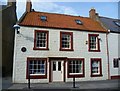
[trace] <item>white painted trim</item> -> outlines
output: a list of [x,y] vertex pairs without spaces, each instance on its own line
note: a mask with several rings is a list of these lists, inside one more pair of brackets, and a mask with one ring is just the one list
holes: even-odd
[[17,40],[16,36],[17,38],[17,31],[15,31],[14,44],[14,49],[13,62],[13,67],[12,80],[13,84],[15,81],[16,76],[15,78],[16,74],[16,59],[17,55],[16,57],[17,53],[16,49],[17,43],[16,39]]

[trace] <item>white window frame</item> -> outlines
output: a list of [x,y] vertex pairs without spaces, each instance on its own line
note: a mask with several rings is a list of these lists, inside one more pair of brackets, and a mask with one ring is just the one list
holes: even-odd
[[[97,36],[90,36],[90,50],[97,50],[98,49],[98,41],[97,41]],[[91,44],[94,44],[94,45],[91,45]],[[93,42],[93,41],[95,41]],[[94,43],[95,42],[95,43]]]
[[89,40],[88,44],[89,42],[88,47],[89,47],[88,51],[91,52],[100,52],[100,38],[98,38],[99,36],[99,34],[88,34],[89,38],[88,36]]
[[[79,74],[83,74],[83,61],[81,61],[81,63],[81,64],[78,65],[81,65],[81,72],[79,73],[68,73],[71,75]],[[72,72],[73,70],[73,65],[75,65],[75,69],[78,64],[74,64],[71,64],[72,66]],[[76,62],[77,61],[80,62],[80,61],[81,60],[70,60],[70,61],[74,62],[73,61],[75,61],[75,62],[76,63]],[[68,64],[70,65],[70,63]],[[69,67],[69,69],[70,69],[70,68]]]
[[[99,72],[95,73],[92,72],[93,76],[94,75],[98,74],[96,75],[100,74],[100,61],[93,61],[97,63],[98,63],[97,66],[98,70],[97,71]],[[91,69],[93,72],[93,63],[92,65],[92,69]]]
[[[36,36],[36,48],[47,48],[47,33],[45,32],[38,32],[37,31]],[[39,39],[39,44],[40,42],[39,46],[38,45],[37,47],[38,43],[37,45],[38,41]],[[42,40],[42,42],[45,41],[45,43],[40,43]],[[44,37],[45,37],[45,39],[40,39]],[[40,46],[40,45],[46,45],[44,46]],[[38,34],[38,33],[39,33],[39,37]],[[41,35],[42,35],[42,36],[41,37]],[[43,36],[44,35],[46,36]]]
[[[62,34],[62,49],[71,49],[71,35],[69,34]],[[63,48],[63,42],[66,43],[64,42],[69,43],[66,45],[70,47],[64,47]],[[68,40],[63,40],[63,35],[64,37],[64,39],[70,39]],[[64,45],[65,46],[65,43]]]
[[[102,73],[102,59],[100,58],[91,58],[91,77],[98,77],[103,76]],[[97,67],[96,73],[94,72],[93,74],[93,66],[96,67]],[[93,65],[93,63],[97,63],[97,65]]]
[[[46,72],[46,64],[45,61],[41,59],[41,60],[40,59],[37,59],[37,60],[29,60],[29,71],[30,71],[30,75],[45,75]],[[38,65],[41,66],[42,64],[38,64],[38,61],[43,61],[44,62],[44,73],[31,73],[31,70],[35,71],[34,70],[40,70],[40,69],[38,69]],[[34,69],[34,65],[36,65],[37,69]],[[36,61],[37,62],[37,64],[34,64],[34,61]],[[33,64],[30,64],[30,61],[33,61],[32,63],[33,63]],[[32,65],[32,69],[31,69],[30,65]],[[42,63],[42,62],[39,62]],[[43,70],[43,69],[42,70]]]

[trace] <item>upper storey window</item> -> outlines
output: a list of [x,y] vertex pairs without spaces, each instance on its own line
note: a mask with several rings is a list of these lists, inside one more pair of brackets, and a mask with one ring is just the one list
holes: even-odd
[[73,33],[71,32],[60,32],[60,50],[63,51],[72,51],[73,49]]
[[90,34],[88,35],[89,37],[89,51],[98,52],[100,52],[100,45],[98,36],[100,35],[96,34]]
[[37,49],[40,50],[38,49],[43,50],[47,50],[48,48],[48,31],[35,30],[35,34],[34,43],[34,49],[37,50]]

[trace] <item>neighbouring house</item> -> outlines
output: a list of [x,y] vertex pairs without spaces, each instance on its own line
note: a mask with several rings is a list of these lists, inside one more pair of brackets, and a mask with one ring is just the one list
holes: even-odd
[[108,43],[109,57],[110,72],[110,78],[113,79],[117,79],[115,78],[120,79],[120,71],[119,73],[120,67],[120,54],[119,53],[120,49],[119,45],[120,45],[119,41],[120,31],[120,19],[115,19],[104,17],[100,17],[101,22],[105,25],[108,30],[110,31],[108,35]]
[[100,23],[88,17],[75,16],[69,15],[52,13],[42,12],[38,12],[32,9],[32,3],[29,1],[27,1],[26,6],[26,11],[21,18],[18,24],[21,28],[17,30],[15,34],[14,56],[13,69],[13,83],[27,83],[29,75],[30,73],[31,83],[39,83],[60,82],[69,82],[73,81],[73,77],[75,77],[77,81],[81,81],[104,80],[108,79],[108,70],[107,45],[107,41],[106,37],[108,31],[101,26]]
[[0,37],[2,37],[1,39],[2,51],[2,58],[1,56],[2,60],[1,59],[2,66],[1,64],[2,70],[2,76],[10,76],[12,75],[13,65],[13,60],[14,44],[14,32],[13,25],[16,24],[17,19],[16,12],[16,2],[11,2],[8,0],[7,5],[1,5],[0,12],[1,17],[2,17],[0,29],[2,29],[0,33],[1,33],[2,36],[1,35]]
[[95,20],[101,23],[102,26],[110,32],[107,34],[108,48],[108,52],[109,68],[109,72],[108,70],[109,75],[109,79],[120,79],[120,71],[119,73],[120,67],[120,46],[119,48],[120,42],[119,43],[120,35],[120,19],[115,19],[106,17],[100,16],[96,13],[95,9],[92,9],[92,11],[93,13],[91,18],[94,20]]

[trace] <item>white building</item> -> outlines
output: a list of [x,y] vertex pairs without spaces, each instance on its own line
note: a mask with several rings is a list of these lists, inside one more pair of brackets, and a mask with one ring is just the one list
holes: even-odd
[[13,70],[13,82],[16,83],[27,83],[28,75],[29,71],[32,84],[33,83],[38,83],[59,82],[69,82],[73,80],[73,77],[75,77],[77,81],[104,80],[108,79],[108,66],[106,37],[107,31],[101,27],[99,23],[95,21],[90,18],[85,17],[75,16],[61,14],[49,13],[41,12],[37,12],[31,9],[33,7],[32,6],[31,2],[27,2],[27,6],[26,11],[22,17],[19,22],[20,29],[18,34],[16,30],[15,37],[14,57]]
[[119,19],[115,19],[103,17],[99,17],[104,26],[106,26],[106,27],[110,32],[108,34],[108,43],[109,57],[110,76],[111,79],[120,79],[120,71],[119,73],[120,67],[120,52],[119,54],[120,50],[120,46],[119,48],[120,42],[119,41],[120,37],[119,39],[120,35],[120,20]]
[[107,34],[107,44],[108,54],[107,52],[108,56],[108,65],[109,63],[108,70],[109,68],[108,73],[108,78],[111,79],[120,79],[120,71],[119,73],[120,69],[120,46],[119,48],[120,42],[119,43],[120,35],[120,19],[116,19],[105,17],[99,16],[98,13],[96,13],[95,9],[92,9],[92,15],[90,16],[93,20],[98,21],[101,25],[103,27],[110,32]]

